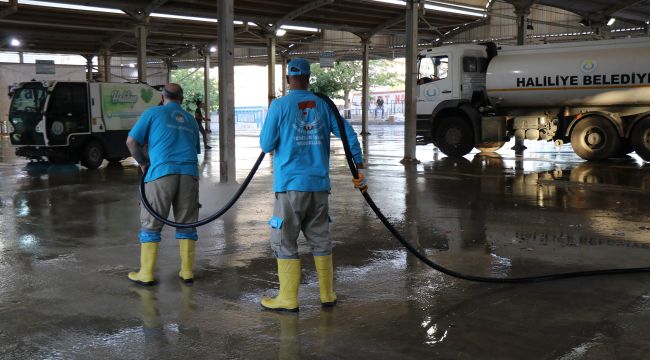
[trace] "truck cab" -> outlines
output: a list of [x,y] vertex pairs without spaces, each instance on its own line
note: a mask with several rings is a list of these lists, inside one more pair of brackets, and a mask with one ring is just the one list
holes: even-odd
[[[456,121],[460,118],[475,118],[480,116],[475,109],[476,102],[481,100],[484,96],[486,87],[486,72],[489,59],[486,46],[480,45],[454,45],[427,49],[421,51],[418,57],[417,104],[417,139],[419,144],[433,143],[440,148],[451,141],[457,144],[451,147],[460,147],[459,152],[452,149],[445,149],[454,153],[460,153],[474,147],[475,141],[466,141],[459,143],[458,138],[464,134],[475,133],[470,127],[480,126],[479,122],[457,125],[452,125],[450,121]],[[454,130],[447,134],[455,139],[441,137],[437,135],[441,126],[447,127],[454,126]]]
[[9,111],[10,141],[16,148],[16,155],[38,160],[44,157],[51,162],[78,162],[91,169],[99,167],[105,159],[112,161],[118,161],[130,156],[125,144],[128,132],[142,112],[148,108],[157,104],[160,98],[154,95],[158,92],[147,84],[66,82],[61,81],[49,82],[32,81],[23,83],[15,89]]

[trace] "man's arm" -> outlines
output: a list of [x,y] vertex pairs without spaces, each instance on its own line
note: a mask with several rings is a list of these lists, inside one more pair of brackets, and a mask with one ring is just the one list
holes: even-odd
[[147,155],[144,150],[144,146],[138,143],[135,139],[128,135],[127,139],[126,144],[132,157],[138,162],[143,173],[145,173],[149,164],[149,160]]
[[273,101],[270,106],[264,123],[260,135],[260,146],[263,152],[268,153],[272,152],[276,148],[279,137],[279,129],[278,125],[282,114],[277,101]]

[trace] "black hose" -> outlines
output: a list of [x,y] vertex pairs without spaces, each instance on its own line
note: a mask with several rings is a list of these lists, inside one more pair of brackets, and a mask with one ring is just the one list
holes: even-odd
[[[509,278],[501,278],[485,277],[469,275],[448,269],[434,262],[408,242],[388,220],[376,205],[367,191],[360,190],[365,200],[381,221],[385,226],[405,248],[420,260],[430,267],[450,276],[471,281],[489,283],[530,283],[571,278],[604,275],[626,274],[633,273],[650,272],[650,267],[600,270],[572,272],[525,277]],[[352,157],[343,120],[337,109],[335,104],[326,95],[317,93],[315,94],[321,98],[330,106],[331,111],[335,114],[348,165],[352,174],[355,178],[359,175]]]
[[[434,262],[408,242],[388,220],[377,206],[367,191],[360,190],[367,203],[384,225],[407,250],[428,266],[450,276],[470,281],[489,283],[530,283],[580,277],[650,272],[650,267],[615,269],[584,271],[512,278],[497,278],[468,275],[448,269]],[[266,153],[261,152],[255,164],[238,190],[220,210],[204,219],[193,223],[179,223],[171,221],[163,217],[152,208],[145,195],[145,184],[144,180],[146,173],[142,177],[140,187],[140,195],[143,206],[153,217],[165,224],[178,228],[188,228],[201,226],[215,220],[225,213],[234,205],[245,190],[255,174]],[[335,104],[326,95],[315,93],[330,106],[331,111],[335,114],[348,165],[352,174],[355,178],[359,175],[352,157],[343,120],[338,111]]]
[[163,217],[152,208],[145,194],[145,180],[146,172],[142,176],[140,186],[140,193],[141,201],[146,210],[155,218],[159,221],[167,225],[177,228],[191,228],[204,225],[217,219],[225,213],[234,205],[245,190],[252,179],[262,161],[265,156],[265,152],[261,152],[255,164],[238,190],[224,206],[214,214],[209,216],[202,220],[191,223],[180,223],[169,220]]

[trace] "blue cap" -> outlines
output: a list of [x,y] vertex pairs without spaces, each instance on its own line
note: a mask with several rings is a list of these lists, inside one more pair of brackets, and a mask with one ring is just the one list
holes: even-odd
[[310,75],[310,64],[306,59],[302,58],[294,58],[288,63],[287,68],[287,75],[291,76],[304,75]]

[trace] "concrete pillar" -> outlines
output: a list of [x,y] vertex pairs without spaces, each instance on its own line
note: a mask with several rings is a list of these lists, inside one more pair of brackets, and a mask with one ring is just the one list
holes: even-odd
[[205,51],[204,60],[204,100],[203,100],[205,119],[205,132],[211,132],[210,125],[210,115],[209,111],[210,105],[209,107],[210,101],[209,97],[210,91],[210,56],[209,47],[206,47]]
[[286,80],[287,70],[287,63],[288,65],[287,57],[283,55],[282,58],[282,96],[286,96],[287,92],[287,85],[288,85]]
[[137,60],[138,78],[138,82],[145,83],[147,82],[147,39],[148,31],[145,25],[138,25],[136,28],[137,50]]
[[102,56],[103,60],[102,68],[101,66],[103,78],[104,83],[105,82],[111,82],[112,80],[111,56],[109,51],[108,50],[104,51],[104,52]]
[[20,51],[19,53],[18,51],[19,59],[19,63],[22,64],[24,63],[24,55],[22,51]]
[[235,140],[234,117],[234,24],[234,0],[218,0],[218,37],[219,45],[218,49],[219,93],[219,136],[220,170],[220,181],[234,183],[236,179],[235,164]]
[[268,102],[269,106],[275,97],[275,76],[276,54],[276,49],[277,37],[272,34],[267,37],[267,53],[268,87]]
[[370,43],[369,38],[362,38],[362,128],[361,135],[369,135],[368,128],[369,97],[369,45]]
[[86,72],[87,72],[86,76],[86,80],[89,82],[93,81],[93,65],[92,61],[93,57],[92,55],[85,55],[86,63]]
[[406,77],[405,86],[405,140],[404,157],[401,161],[402,163],[417,162],[416,153],[416,112],[417,90],[417,68],[418,38],[419,0],[407,0],[406,19],[406,69],[405,73]]

